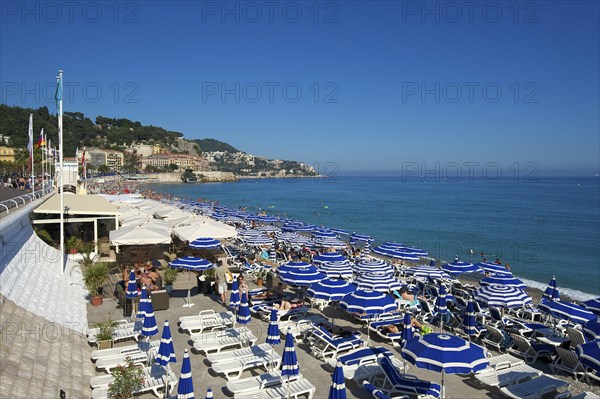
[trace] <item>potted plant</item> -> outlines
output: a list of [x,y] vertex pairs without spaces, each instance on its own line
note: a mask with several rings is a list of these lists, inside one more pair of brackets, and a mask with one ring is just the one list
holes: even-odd
[[256,279],[257,285],[262,287],[265,279],[267,277],[268,271],[266,268],[262,268],[258,271],[257,271],[255,275],[257,280]]
[[111,373],[114,379],[108,388],[108,397],[115,399],[132,399],[134,393],[140,390],[144,382],[143,369],[135,365],[131,359],[127,358],[127,364],[124,366],[120,366],[114,369]]
[[100,291],[102,287],[109,279],[109,270],[107,264],[98,262],[100,263],[95,263],[83,269],[83,281],[90,294],[91,302],[92,306],[97,306],[101,305],[103,301],[102,296]]
[[94,249],[94,242],[85,242],[81,241],[79,249],[81,250],[82,256],[83,256],[81,260],[79,260],[79,264],[80,264],[82,269],[84,269],[90,266],[94,263],[92,255],[92,253]]
[[163,277],[164,287],[165,291],[170,295],[173,289],[173,284],[177,278],[178,276],[178,272],[176,269],[168,268],[164,273]]
[[81,239],[75,236],[70,236],[67,240],[65,244],[65,246],[69,251],[70,254],[74,254],[78,253],[81,248],[83,243]]
[[113,334],[115,329],[117,325],[117,322],[112,320],[109,320],[101,322],[95,324],[95,327],[99,329],[98,333],[96,335],[96,340],[98,349],[107,349],[113,347]]

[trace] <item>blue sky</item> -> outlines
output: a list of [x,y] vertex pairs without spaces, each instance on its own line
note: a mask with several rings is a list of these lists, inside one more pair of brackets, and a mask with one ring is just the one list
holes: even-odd
[[2,2],[0,70],[3,103],[28,107],[51,106],[52,83],[58,69],[63,69],[73,92],[65,94],[67,111],[80,111],[91,117],[101,115],[128,118],[182,132],[189,138],[218,138],[247,152],[273,158],[302,160],[310,164],[336,163],[341,173],[355,171],[399,171],[408,164],[430,169],[450,164],[479,163],[478,169],[493,161],[505,172],[517,162],[519,169],[529,162],[536,164],[540,174],[598,174],[600,161],[599,72],[599,4],[593,1],[573,2],[562,1],[514,2],[476,2],[472,9],[459,2],[274,2],[271,9],[262,2],[174,2],[81,3],[71,10],[66,3]]

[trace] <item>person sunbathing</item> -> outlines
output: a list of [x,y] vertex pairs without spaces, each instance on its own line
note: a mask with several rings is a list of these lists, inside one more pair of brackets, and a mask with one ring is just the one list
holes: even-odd
[[253,296],[252,299],[266,299],[271,297],[280,298],[284,296],[283,283],[280,282],[277,286],[271,288],[271,290],[265,291]]
[[294,300],[290,302],[285,300],[281,300],[283,301],[279,304],[274,304],[273,307],[278,310],[288,310],[302,306],[302,303],[298,300]]
[[[386,332],[389,333],[393,334],[401,332],[403,330],[404,326],[403,324],[391,324],[393,325],[388,325],[383,327]],[[411,326],[418,329],[420,332],[423,328],[423,324],[419,322],[413,317],[411,317]]]

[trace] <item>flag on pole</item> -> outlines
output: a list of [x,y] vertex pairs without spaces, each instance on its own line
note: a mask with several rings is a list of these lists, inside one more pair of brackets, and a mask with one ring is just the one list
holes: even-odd
[[45,139],[43,133],[43,128],[42,130],[39,137],[34,146],[36,148],[44,147],[45,145]]
[[33,154],[34,145],[33,142],[33,114],[31,114],[30,113],[28,134],[29,140],[27,148],[29,152],[28,167],[28,172],[32,171],[31,170]]
[[85,157],[86,149],[84,146],[82,156],[82,165],[83,177],[85,180],[87,175],[86,170],[86,159]]

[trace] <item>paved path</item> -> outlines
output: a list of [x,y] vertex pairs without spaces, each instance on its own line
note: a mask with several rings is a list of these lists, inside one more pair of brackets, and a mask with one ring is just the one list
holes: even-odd
[[29,193],[31,193],[31,190],[26,191],[17,189],[0,187],[0,201],[2,201],[22,195]]

